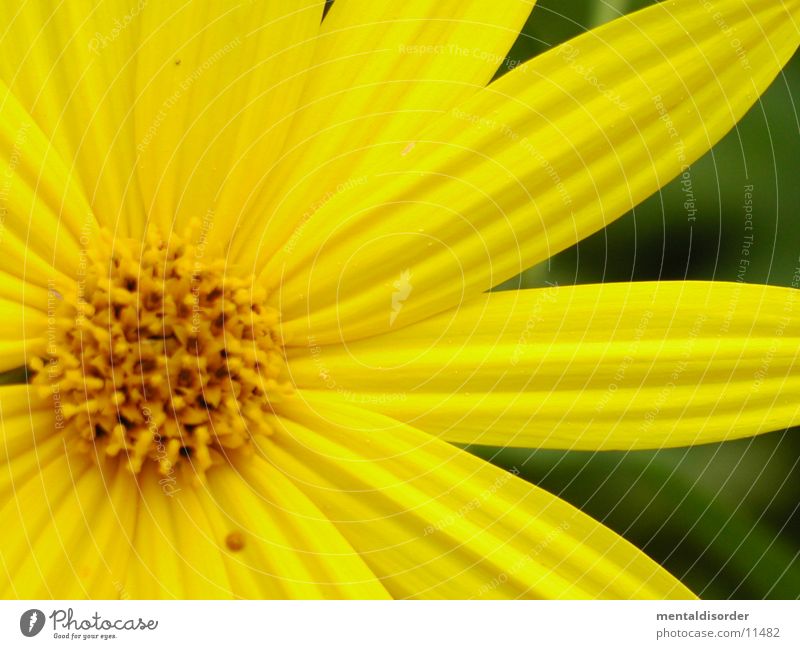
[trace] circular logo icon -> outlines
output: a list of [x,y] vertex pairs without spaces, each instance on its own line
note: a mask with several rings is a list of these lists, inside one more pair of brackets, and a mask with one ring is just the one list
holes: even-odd
[[20,620],[20,629],[23,635],[27,637],[31,637],[35,636],[43,629],[45,622],[45,615],[41,610],[35,609],[30,609],[22,614]]

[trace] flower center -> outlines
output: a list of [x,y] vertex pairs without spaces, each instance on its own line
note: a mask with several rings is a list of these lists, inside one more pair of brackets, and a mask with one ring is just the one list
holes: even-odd
[[242,279],[226,275],[224,260],[204,263],[205,242],[194,244],[173,234],[167,242],[152,230],[143,242],[121,241],[101,232],[99,248],[87,253],[86,265],[72,296],[53,292],[55,330],[49,333],[47,355],[31,364],[36,374],[32,383],[46,385],[55,405],[57,428],[64,430],[69,442],[99,458],[122,459],[135,474],[149,461],[155,463],[162,475],[169,475],[179,465],[201,477],[210,466],[226,461],[230,453],[251,453],[251,430],[265,431],[264,414],[272,412],[272,404],[293,391],[287,380],[283,350],[277,331],[279,313],[265,305],[265,292],[253,288],[252,278]]

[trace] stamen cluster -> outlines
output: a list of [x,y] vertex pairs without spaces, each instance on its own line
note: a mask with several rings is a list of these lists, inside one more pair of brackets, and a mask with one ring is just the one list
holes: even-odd
[[138,473],[148,460],[156,463],[161,474],[169,474],[179,464],[201,477],[210,466],[224,461],[229,453],[251,453],[251,430],[264,431],[264,415],[272,412],[273,403],[291,393],[281,342],[277,333],[279,312],[266,306],[265,293],[253,287],[253,280],[227,275],[223,259],[204,263],[203,247],[173,234],[166,242],[152,229],[143,243],[117,240],[102,232],[98,248],[90,253],[85,281],[78,282],[73,295],[58,295],[53,341],[45,358],[32,362],[35,384],[45,385],[59,397],[56,425],[64,429],[70,443],[101,458],[124,458],[133,472]]

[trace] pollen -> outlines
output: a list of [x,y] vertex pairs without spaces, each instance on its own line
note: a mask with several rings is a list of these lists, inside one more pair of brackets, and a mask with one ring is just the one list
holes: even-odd
[[58,294],[46,356],[32,361],[33,383],[59,398],[56,426],[62,430],[69,445],[91,454],[99,461],[121,461],[136,475],[151,461],[163,476],[177,471],[202,479],[209,467],[252,453],[252,434],[270,434],[264,421],[276,403],[292,394],[278,329],[279,313],[266,305],[266,294],[254,286],[253,278],[234,277],[222,259],[205,261],[205,243],[172,234],[166,241],[152,228],[143,242],[121,240],[101,231],[97,245],[86,251],[86,266],[72,294]]

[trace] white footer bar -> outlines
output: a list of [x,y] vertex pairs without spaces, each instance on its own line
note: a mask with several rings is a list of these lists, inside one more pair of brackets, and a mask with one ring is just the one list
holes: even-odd
[[615,649],[653,647],[800,647],[800,601],[629,602],[423,602],[326,602],[312,601],[222,602],[100,601],[96,602],[0,601],[0,647],[92,646],[127,647],[180,647],[192,641],[223,647],[338,647],[380,649],[415,647],[467,648],[573,646],[582,643]]

